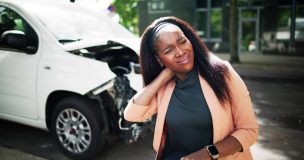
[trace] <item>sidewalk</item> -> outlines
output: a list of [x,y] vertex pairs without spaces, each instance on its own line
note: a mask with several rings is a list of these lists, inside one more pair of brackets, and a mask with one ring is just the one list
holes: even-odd
[[[239,55],[241,63],[237,64],[232,64],[235,69],[240,75],[243,78],[259,79],[266,80],[271,80],[275,79],[277,81],[283,80],[296,81],[301,82],[299,81],[304,81],[304,57],[285,56],[275,55],[265,55],[258,53],[243,53]],[[229,60],[230,55],[225,53],[215,54],[225,60]]]
[[42,158],[29,154],[16,150],[7,148],[2,146],[0,146],[0,154],[1,160],[44,160],[46,159]]
[[[302,120],[301,116],[303,115],[303,100],[298,100],[303,97],[303,92],[301,92],[301,88],[292,88],[295,87],[302,87],[304,83],[304,57],[281,56],[275,55],[266,55],[250,53],[239,54],[241,64],[232,64],[235,69],[243,79],[255,79],[271,82],[269,83],[252,82],[248,84],[259,84],[254,86],[246,85],[255,91],[251,93],[251,95],[258,122],[260,126],[259,133],[259,141],[251,147],[252,154],[254,160],[283,160],[304,159],[303,148],[299,139],[303,139],[302,130],[284,126],[282,123],[292,123],[300,128]],[[225,60],[229,60],[230,54],[215,54]],[[272,82],[281,81],[285,83],[278,84]],[[292,117],[299,121],[291,121]],[[296,81],[299,85],[291,84]],[[265,88],[264,90],[260,88]]]

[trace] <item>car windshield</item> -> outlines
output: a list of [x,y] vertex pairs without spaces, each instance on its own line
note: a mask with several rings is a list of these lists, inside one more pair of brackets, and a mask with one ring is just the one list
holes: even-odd
[[113,22],[107,17],[103,15],[90,10],[70,5],[46,4],[48,5],[36,4],[32,4],[27,8],[30,8],[28,12],[31,12],[41,21],[44,26],[48,28],[55,37],[60,43],[64,44],[81,40],[86,39],[92,39],[108,37],[119,38],[134,38],[135,36],[120,25]]

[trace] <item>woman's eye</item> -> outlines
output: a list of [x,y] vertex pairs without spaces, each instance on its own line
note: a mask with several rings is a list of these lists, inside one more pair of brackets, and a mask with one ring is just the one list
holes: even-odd
[[166,50],[162,53],[164,54],[168,54],[173,50]]
[[187,40],[186,39],[182,39],[181,41],[180,39],[180,44],[183,44],[187,42]]

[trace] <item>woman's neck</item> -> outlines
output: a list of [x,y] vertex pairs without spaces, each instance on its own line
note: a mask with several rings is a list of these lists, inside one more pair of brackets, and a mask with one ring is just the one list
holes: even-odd
[[176,78],[177,78],[182,81],[183,80],[184,80],[187,74],[188,73],[175,73]]

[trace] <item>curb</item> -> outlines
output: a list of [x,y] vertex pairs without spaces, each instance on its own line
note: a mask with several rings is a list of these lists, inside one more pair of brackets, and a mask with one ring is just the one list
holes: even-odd
[[256,65],[240,64],[233,64],[232,66],[242,78],[247,79],[263,80],[276,81],[285,81],[300,82],[304,82],[304,68],[287,67],[273,66]]
[[[304,57],[283,56],[281,55],[266,55],[259,53],[239,53],[240,63],[232,63],[233,68],[235,69],[242,78],[246,79],[267,80],[275,82],[276,81],[285,81],[300,82],[304,82]],[[229,62],[230,57],[230,53],[222,53],[218,54],[215,54],[219,57],[224,60],[228,60]]]

